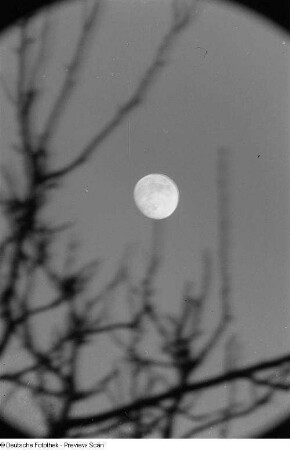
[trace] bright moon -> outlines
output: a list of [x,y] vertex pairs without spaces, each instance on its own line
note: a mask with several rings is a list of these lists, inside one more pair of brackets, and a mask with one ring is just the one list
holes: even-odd
[[138,181],[134,189],[134,199],[137,206],[144,215],[150,218],[159,220],[169,217],[175,210],[178,204],[179,198],[179,192],[177,186],[168,176],[161,174],[149,174]]

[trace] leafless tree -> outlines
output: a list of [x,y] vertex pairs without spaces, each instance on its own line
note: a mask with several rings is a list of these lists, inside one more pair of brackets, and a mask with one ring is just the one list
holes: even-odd
[[[41,214],[61,188],[63,180],[95,157],[102,144],[147,97],[153,84],[165,68],[176,40],[192,23],[196,15],[195,1],[173,1],[171,24],[157,47],[152,60],[129,97],[116,111],[111,119],[80,148],[75,158],[59,167],[52,166],[52,142],[75,89],[88,47],[99,27],[105,3],[99,0],[82,10],[82,25],[77,44],[60,90],[40,133],[35,132],[33,120],[42,94],[37,83],[42,67],[46,62],[48,39],[51,23],[48,15],[44,15],[36,53],[36,38],[31,36],[30,27],[33,18],[23,19],[19,27],[19,45],[16,52],[18,82],[11,90],[6,79],[2,80],[4,90],[15,111],[19,133],[18,143],[13,146],[23,171],[23,188],[8,163],[2,166],[2,176],[6,186],[0,203],[7,223],[7,233],[0,244],[0,321],[0,360],[4,363],[9,352],[20,351],[26,360],[19,369],[2,363],[0,383],[11,388],[1,412],[5,414],[6,405],[12,402],[19,389],[25,389],[42,417],[47,437],[84,437],[95,436],[145,438],[150,436],[191,438],[211,427],[219,427],[221,437],[229,437],[231,420],[254,412],[271,401],[278,391],[289,389],[290,354],[240,368],[238,357],[239,340],[233,331],[234,319],[231,304],[231,240],[229,171],[229,152],[224,149],[219,150],[217,164],[217,184],[219,217],[218,234],[218,266],[220,317],[212,330],[206,333],[203,328],[212,284],[212,253],[207,249],[202,256],[202,271],[199,292],[192,279],[185,281],[178,315],[160,310],[156,305],[155,281],[162,263],[162,252],[159,247],[162,231],[160,223],[155,223],[151,254],[142,278],[137,281],[132,275],[133,247],[126,248],[115,273],[107,284],[99,286],[97,282],[101,261],[97,258],[80,266],[77,261],[81,242],[70,234],[71,223],[54,226]],[[116,356],[104,375],[93,377],[90,386],[83,387],[80,378],[83,352],[89,347],[96,348],[102,338],[115,348]],[[224,385],[228,386],[225,404],[218,408],[201,413],[198,405],[202,397]],[[199,374],[219,345],[224,345],[223,372],[204,377]],[[62,233],[69,236],[65,261],[61,270],[55,268],[52,247]],[[125,290],[126,321],[115,318],[113,306],[121,288]],[[43,302],[37,289],[40,275],[50,285],[51,299]],[[39,342],[40,324],[45,316],[50,326],[50,333],[44,345]],[[238,397],[238,383],[242,380],[248,383],[248,399]],[[151,355],[145,355],[142,347],[149,334],[153,340]],[[95,413],[86,413],[86,403],[94,400]],[[184,431],[180,432],[180,422]]]

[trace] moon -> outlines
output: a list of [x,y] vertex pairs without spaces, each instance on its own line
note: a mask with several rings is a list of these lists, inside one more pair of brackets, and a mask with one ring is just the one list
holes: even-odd
[[179,191],[177,185],[168,176],[161,174],[149,174],[140,179],[136,184],[134,190],[134,200],[139,210],[147,217],[158,220],[169,217],[176,209],[179,201]]

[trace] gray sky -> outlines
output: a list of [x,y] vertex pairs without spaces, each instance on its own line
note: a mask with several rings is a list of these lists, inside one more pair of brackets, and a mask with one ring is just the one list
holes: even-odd
[[[82,257],[85,261],[97,255],[104,260],[103,281],[109,277],[120,258],[125,245],[131,242],[139,244],[137,268],[142,266],[149,251],[152,234],[152,221],[142,216],[133,203],[133,188],[138,179],[149,173],[164,173],[174,180],[180,190],[180,203],[174,214],[164,222],[164,265],[159,276],[158,299],[163,308],[178,308],[184,280],[191,278],[199,282],[201,269],[200,255],[204,248],[212,249],[216,269],[217,231],[216,159],[218,147],[224,146],[231,150],[232,254],[233,302],[237,330],[243,344],[242,362],[256,361],[286,352],[290,344],[289,305],[289,169],[289,40],[281,31],[260,20],[241,11],[205,3],[196,22],[179,39],[170,57],[169,63],[150,91],[146,101],[132,116],[107,139],[91,162],[66,180],[63,190],[54,199],[47,215],[60,221],[70,218],[77,219],[76,231],[83,237]],[[79,81],[77,89],[53,145],[56,157],[55,162],[63,163],[76,155],[79,149],[111,116],[132,91],[169,24],[170,10],[168,1],[110,0]],[[58,35],[51,38],[57,47],[43,77],[43,85],[47,89],[37,121],[40,126],[62,78],[76,34],[77,7],[67,7],[57,13]],[[14,132],[10,107],[1,115],[3,144],[10,142]],[[4,74],[11,70],[12,58],[8,53],[13,37],[3,43],[1,70]],[[217,284],[215,279],[207,321],[215,320],[218,309],[216,297]],[[236,432],[240,434],[252,427],[253,418],[243,421]],[[221,363],[215,358],[209,366],[214,374],[222,369]],[[269,413],[264,412],[255,422],[268,420],[278,410],[273,408]],[[286,399],[278,408],[282,411],[287,405]]]

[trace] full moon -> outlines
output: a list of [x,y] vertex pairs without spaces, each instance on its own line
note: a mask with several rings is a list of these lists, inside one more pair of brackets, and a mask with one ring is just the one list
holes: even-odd
[[178,204],[179,198],[179,191],[176,184],[168,176],[161,174],[150,174],[140,179],[136,184],[134,190],[134,199],[137,206],[144,215],[150,218],[159,220],[169,217],[175,210]]

